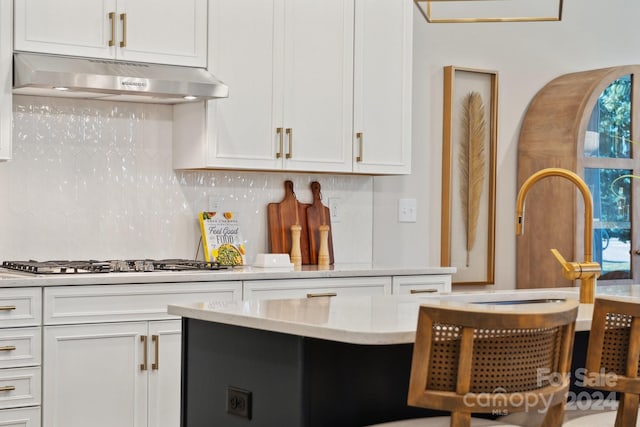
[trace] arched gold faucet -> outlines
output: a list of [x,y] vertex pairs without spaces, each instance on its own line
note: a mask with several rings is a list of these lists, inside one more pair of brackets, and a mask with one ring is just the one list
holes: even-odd
[[562,265],[564,277],[570,280],[581,279],[580,294],[580,303],[594,303],[596,278],[600,276],[600,265],[592,260],[593,238],[593,204],[591,194],[585,182],[576,174],[570,170],[558,168],[547,168],[539,171],[530,176],[522,185],[518,194],[516,204],[516,234],[521,236],[524,232],[524,208],[526,195],[532,186],[541,179],[551,176],[556,176],[564,178],[575,184],[582,194],[584,201],[584,259],[583,263],[573,262],[567,262],[562,256],[557,249],[550,249],[554,255]]

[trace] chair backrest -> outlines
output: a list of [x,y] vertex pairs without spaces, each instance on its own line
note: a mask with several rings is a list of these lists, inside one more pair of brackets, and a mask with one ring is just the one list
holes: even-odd
[[640,303],[627,300],[611,298],[597,298],[594,303],[594,309],[588,346],[586,364],[585,385],[594,388],[603,390],[634,393],[640,393],[640,379],[638,375],[640,360]]
[[472,306],[422,305],[419,310],[418,321],[413,354],[408,401],[408,405],[447,411],[468,419],[471,413],[486,413],[503,414],[537,409],[542,410],[560,404],[558,418],[560,423],[569,386],[571,361],[578,302],[572,299],[558,302],[514,306],[486,305]]

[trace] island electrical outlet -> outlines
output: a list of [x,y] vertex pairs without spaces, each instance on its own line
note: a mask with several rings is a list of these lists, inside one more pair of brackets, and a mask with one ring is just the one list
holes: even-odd
[[249,391],[234,387],[227,387],[227,400],[226,405],[227,413],[251,420],[251,392]]

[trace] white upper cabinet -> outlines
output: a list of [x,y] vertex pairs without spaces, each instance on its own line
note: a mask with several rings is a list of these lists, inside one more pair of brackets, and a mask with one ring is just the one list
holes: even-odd
[[284,131],[284,169],[317,171],[348,172],[352,170],[351,149],[353,91],[353,39],[354,7],[353,0],[291,0],[285,2],[284,71],[281,77],[284,90],[283,112],[277,108],[275,118],[282,114]]
[[315,171],[351,171],[353,40],[353,0],[246,0],[210,0],[209,70],[230,86],[230,98],[208,102],[204,113],[199,105],[182,105],[175,110],[174,168],[207,167]]
[[409,173],[411,160],[411,94],[412,2],[408,0],[209,0],[209,70],[230,87],[230,98],[209,101],[203,109],[202,104],[183,104],[174,107],[174,169],[209,168],[383,174]]
[[354,172],[385,174],[408,174],[411,170],[411,116],[412,90],[412,44],[413,2],[409,0],[356,0],[354,87]]
[[0,160],[7,160],[11,158],[12,148],[12,41],[12,2],[8,1],[0,1]]
[[104,58],[202,67],[206,66],[207,34],[207,0],[109,0],[95,1],[73,0],[15,0],[15,37],[14,46],[16,50],[89,57]]

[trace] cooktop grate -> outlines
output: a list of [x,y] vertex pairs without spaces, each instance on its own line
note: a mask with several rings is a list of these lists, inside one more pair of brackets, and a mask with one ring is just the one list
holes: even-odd
[[71,274],[94,273],[133,272],[174,271],[195,271],[218,270],[228,269],[230,267],[204,261],[180,259],[166,259],[162,260],[140,259],[134,260],[113,260],[103,261],[91,260],[73,261],[63,260],[41,261],[30,260],[26,261],[3,261],[1,266],[7,269],[36,274]]

